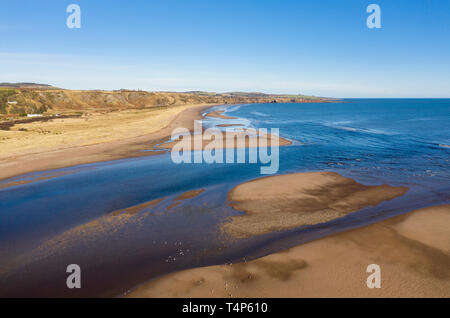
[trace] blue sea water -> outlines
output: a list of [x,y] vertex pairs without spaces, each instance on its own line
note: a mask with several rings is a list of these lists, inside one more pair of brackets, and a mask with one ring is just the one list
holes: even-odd
[[434,99],[354,99],[339,103],[299,104],[269,104],[240,106],[232,108],[226,115],[248,118],[250,126],[269,128],[279,128],[281,135],[296,141],[297,146],[282,150],[281,159],[283,169],[321,170],[331,167],[350,170],[356,174],[379,176],[393,181],[419,183],[437,183],[447,187],[450,174],[449,164],[450,124],[450,101]]
[[[21,185],[0,189],[0,282],[1,286],[8,286],[8,292],[0,287],[0,294],[33,295],[33,285],[42,284],[40,292],[47,295],[82,296],[118,294],[142,281],[167,272],[189,267],[225,262],[243,257],[257,257],[276,250],[348,228],[359,226],[421,207],[450,202],[450,99],[351,99],[331,103],[291,104],[258,104],[215,107],[236,119],[227,120],[208,118],[203,121],[207,127],[223,123],[235,123],[254,128],[278,128],[281,136],[293,140],[293,145],[280,148],[280,173],[308,171],[335,171],[365,184],[387,184],[408,186],[411,190],[405,196],[359,212],[329,224],[271,235],[235,244],[223,245],[216,225],[237,212],[226,205],[226,194],[235,185],[261,176],[259,164],[173,164],[169,154],[112,161],[30,174],[1,181],[0,186],[13,181],[37,178],[44,173],[54,177]],[[82,237],[70,240],[61,235],[74,228],[102,217],[111,212],[143,203],[157,198],[166,198],[164,202],[152,209],[152,217],[141,219],[139,225],[132,224],[112,229],[111,234],[87,240]],[[81,263],[86,268],[97,269],[102,268],[103,278],[88,270],[88,286],[79,294],[71,294],[58,284],[58,279],[64,279],[65,271],[55,274],[67,262]],[[176,195],[193,189],[206,189],[204,193],[171,211],[166,209]],[[109,281],[107,277],[114,277],[118,272],[127,271],[119,280]],[[173,261],[175,253],[183,253]],[[187,250],[195,253],[189,258]],[[49,241],[53,242],[52,248],[47,247]]]

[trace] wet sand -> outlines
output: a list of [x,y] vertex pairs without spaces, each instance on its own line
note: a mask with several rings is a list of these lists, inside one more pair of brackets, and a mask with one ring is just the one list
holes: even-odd
[[217,125],[217,127],[241,127],[244,125],[240,124],[221,124]]
[[[135,229],[141,227],[147,217],[158,215],[167,214],[184,202],[198,196],[203,193],[206,189],[197,189],[185,192],[172,199],[163,197],[151,200],[137,205],[122,209],[115,210],[81,224],[71,227],[52,237],[50,237],[41,244],[24,254],[20,255],[10,264],[1,264],[0,271],[0,279],[5,275],[13,274],[19,268],[36,262],[74,247],[81,243],[86,244],[92,242],[113,240],[120,231],[126,231],[127,226],[133,225]],[[158,206],[157,212],[153,209]]]
[[244,215],[233,216],[230,222],[223,222],[222,229],[225,233],[236,238],[244,238],[267,233],[284,230],[301,226],[323,223],[341,217],[369,206],[375,206],[386,200],[391,200],[406,193],[408,189],[404,187],[394,187],[387,185],[367,186],[333,172],[312,172],[310,173],[298,173],[260,178],[239,185],[230,191],[228,198],[232,207],[236,210],[245,212]]
[[[261,297],[450,297],[450,205],[442,205],[423,209],[361,228],[328,237],[245,263],[198,268],[170,274],[142,285],[131,293],[127,297],[240,297],[244,298]],[[381,269],[381,289],[369,289],[366,284],[369,274],[366,270],[369,264],[378,264]]]
[[172,204],[167,207],[168,212],[169,211],[178,206],[181,204],[183,200],[191,199],[199,195],[205,191],[205,189],[201,189],[197,190],[192,190],[184,193],[180,195],[173,200]]
[[[203,150],[215,148],[215,149],[244,148],[272,147],[272,139],[275,146],[277,143],[276,139],[278,139],[278,146],[287,146],[292,144],[292,142],[279,136],[268,134],[262,134],[254,135],[250,133],[245,129],[238,129],[240,130],[232,131],[222,132],[220,137],[212,136],[210,140],[201,135],[193,135],[189,137],[180,136],[177,140],[165,143],[158,146],[154,149],[173,149],[176,144],[182,145],[186,151],[188,149],[193,150]],[[187,137],[189,139],[182,140]]]
[[214,111],[210,112],[205,116],[208,117],[216,118],[227,119],[238,119],[235,117],[224,115],[223,116],[224,111],[223,110],[221,111]]

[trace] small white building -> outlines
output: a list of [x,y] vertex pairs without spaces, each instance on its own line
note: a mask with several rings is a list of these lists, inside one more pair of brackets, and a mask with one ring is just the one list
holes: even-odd
[[41,117],[44,115],[40,114],[27,114],[27,117]]
[[8,104],[15,104],[13,105],[17,104],[17,101],[8,101]]

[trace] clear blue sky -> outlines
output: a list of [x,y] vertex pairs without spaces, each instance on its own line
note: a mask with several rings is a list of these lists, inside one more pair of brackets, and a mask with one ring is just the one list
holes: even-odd
[[[117,89],[122,88],[156,90],[258,91],[276,93],[298,93],[338,97],[450,97],[450,1],[446,0],[260,0],[148,0],[144,1],[60,0],[0,0],[0,81],[28,81],[52,84],[63,88],[84,89]],[[72,3],[80,4],[82,12],[82,29],[67,29],[66,24],[66,7]],[[366,25],[366,7],[374,2],[381,7],[382,29],[368,29]]]

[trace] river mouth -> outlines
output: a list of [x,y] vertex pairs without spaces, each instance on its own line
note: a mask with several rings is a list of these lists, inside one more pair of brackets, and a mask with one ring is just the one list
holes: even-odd
[[[72,198],[73,212],[56,215],[44,207],[35,206],[34,212],[27,211],[32,220],[28,220],[26,215],[22,215],[23,219],[10,222],[11,227],[8,233],[2,232],[2,266],[0,274],[1,285],[0,294],[4,297],[109,297],[123,296],[140,284],[165,274],[185,269],[250,260],[329,235],[375,222],[443,201],[441,195],[432,195],[421,186],[411,185],[411,189],[403,196],[326,223],[266,234],[244,239],[232,239],[221,232],[220,225],[228,221],[230,216],[239,215],[243,212],[233,210],[227,202],[227,195],[232,188],[239,184],[240,180],[229,180],[200,188],[191,183],[186,187],[180,187],[178,192],[151,200],[149,204],[133,205],[118,201],[118,209],[112,208],[106,213],[82,213],[83,200]],[[122,166],[139,165],[139,161],[154,160],[159,167],[162,158],[151,157],[117,161],[89,167],[75,167],[68,173],[53,178],[2,190],[2,194],[29,191],[38,197],[39,186],[46,188],[61,178],[69,189],[73,183],[79,183],[80,174],[87,176],[96,171],[106,169],[104,165]],[[70,290],[66,286],[66,267],[70,264],[79,264],[82,270],[83,288]]]
[[[271,105],[245,106],[234,106],[227,108],[233,124],[258,127],[280,127],[280,134],[294,141],[292,145],[280,148],[280,175],[294,172],[333,171],[365,185],[385,184],[409,187],[405,195],[322,224],[300,227],[243,239],[231,239],[222,233],[219,226],[233,216],[242,213],[231,208],[227,200],[228,192],[239,184],[260,177],[260,166],[252,164],[206,164],[176,165],[171,160],[170,154],[117,160],[33,173],[0,181],[0,297],[110,297],[123,296],[138,285],[165,274],[185,269],[255,259],[294,246],[421,208],[450,202],[450,189],[448,183],[448,148],[438,146],[446,138],[436,122],[426,129],[416,129],[401,116],[391,122],[384,120],[379,128],[372,111],[355,125],[354,107],[363,108],[365,101],[329,105],[278,105],[278,113],[268,116]],[[79,264],[82,272],[82,289],[68,289],[66,267],[71,264]],[[227,125],[224,118],[204,120],[209,125]],[[377,107],[392,109],[388,101],[379,101]],[[416,131],[428,135],[420,138],[414,135]],[[301,113],[301,120],[293,118],[296,112]],[[367,128],[361,129],[363,122]]]

